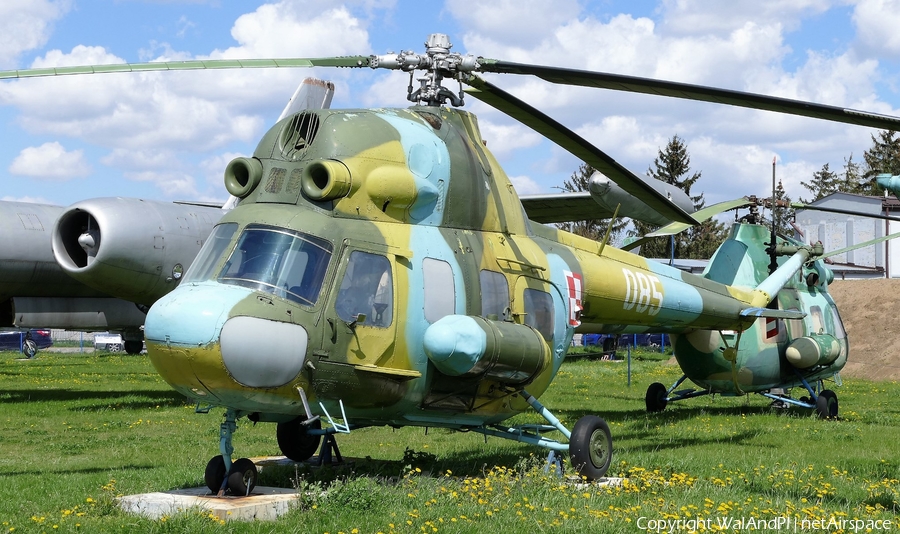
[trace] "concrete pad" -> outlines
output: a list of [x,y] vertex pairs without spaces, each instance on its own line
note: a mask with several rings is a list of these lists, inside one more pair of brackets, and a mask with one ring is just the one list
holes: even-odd
[[124,511],[144,516],[153,519],[158,519],[164,516],[170,516],[182,511],[199,510],[207,511],[222,520],[256,520],[273,521],[289,510],[298,497],[296,490],[292,489],[268,487],[256,487],[250,496],[231,496],[217,497],[205,487],[201,487],[118,497],[119,505]]
[[[124,511],[155,519],[187,510],[205,510],[224,520],[274,520],[289,510],[298,497],[296,489],[259,486],[248,496],[234,496],[228,495],[218,498],[206,486],[200,487],[118,497],[119,505]],[[307,468],[316,469],[320,467],[317,455],[304,462],[295,462],[283,456],[251,457],[259,472],[267,468],[301,465]],[[356,459],[345,458],[343,464],[333,463],[333,466],[352,464]]]

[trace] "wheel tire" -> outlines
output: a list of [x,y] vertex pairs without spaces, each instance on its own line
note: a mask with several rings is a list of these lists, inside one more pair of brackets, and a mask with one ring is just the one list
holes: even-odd
[[233,495],[241,496],[245,496],[250,494],[256,486],[258,475],[258,471],[254,463],[250,460],[246,458],[242,458],[233,462],[232,468],[228,478],[228,487]]
[[122,349],[121,344],[116,343],[114,344],[107,344],[107,351],[113,353],[117,353]]
[[36,343],[31,339],[25,339],[22,346],[22,351],[25,357],[29,359],[33,358],[36,355],[37,349]]
[[573,428],[569,442],[569,448],[571,463],[579,475],[589,480],[594,480],[604,477],[611,463],[613,450],[611,433],[606,422],[598,416],[588,415],[578,420]]
[[668,391],[665,385],[657,382],[650,385],[646,393],[645,400],[646,408],[647,412],[661,412],[666,408]]
[[211,458],[206,467],[205,474],[205,482],[207,486],[213,494],[218,493],[227,474],[223,456],[222,455],[218,455],[212,458]]
[[125,352],[130,355],[135,355],[140,353],[143,349],[143,342],[139,340],[124,340],[124,346]]
[[838,415],[838,401],[836,393],[830,390],[822,390],[819,394],[816,403],[816,410],[819,418],[823,419],[836,418]]
[[302,462],[313,456],[318,448],[321,440],[321,435],[309,435],[307,430],[314,429],[321,429],[321,421],[318,419],[308,425],[302,424],[305,418],[301,416],[291,421],[284,423],[278,423],[276,432],[278,445],[281,451],[286,457],[293,461]]

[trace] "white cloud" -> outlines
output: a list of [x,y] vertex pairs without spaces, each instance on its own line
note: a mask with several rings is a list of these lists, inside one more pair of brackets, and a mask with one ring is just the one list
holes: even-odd
[[[480,54],[515,61],[578,68],[664,79],[792,98],[895,115],[895,108],[877,92],[882,68],[876,60],[860,60],[846,44],[819,51],[794,50],[793,32],[801,31],[804,21],[837,7],[833,0],[770,0],[722,4],[711,0],[666,0],[652,19],[623,13],[603,21],[584,14],[562,21],[552,32],[539,34],[531,43],[505,42],[490,31],[466,33],[467,50]],[[526,77],[494,76],[491,81],[551,115],[641,176],[670,137],[677,134],[687,142],[692,159],[692,169],[704,173],[697,190],[706,192],[708,203],[750,194],[769,195],[772,156],[780,158],[778,172],[791,196],[805,193],[799,184],[828,161],[835,167],[852,152],[858,161],[869,144],[870,129],[767,112],[644,95],[556,85]],[[545,189],[575,169],[539,177]],[[478,111],[482,122],[507,123],[491,110]],[[877,0],[862,0],[857,10],[857,25],[861,25],[864,4],[874,4]],[[882,3],[889,21],[900,11]],[[553,150],[553,161],[566,162]]]
[[520,124],[506,125],[501,125],[488,121],[479,121],[479,127],[482,138],[491,152],[498,157],[505,157],[516,150],[533,147],[539,144],[543,138],[528,127]]
[[64,181],[72,178],[88,176],[92,170],[90,166],[86,161],[82,150],[67,151],[59,142],[49,142],[37,147],[30,147],[23,149],[13,161],[8,170],[12,174],[34,178]]
[[659,12],[664,19],[667,30],[680,34],[719,33],[729,33],[742,26],[750,19],[763,24],[781,24],[792,30],[798,26],[802,18],[824,12],[834,4],[834,0],[762,0],[723,2],[716,0],[662,0]]
[[[138,180],[146,172],[155,173],[182,156],[197,157],[235,143],[253,144],[273,121],[300,81],[315,72],[287,69],[254,69],[238,71],[147,72],[91,75],[19,80],[0,84],[0,103],[15,106],[21,113],[16,120],[28,132],[56,137],[79,138],[111,151],[103,163],[129,172],[128,176]],[[237,19],[231,31],[237,46],[211,52],[204,56],[175,51],[165,43],[153,45],[165,54],[154,59],[290,57],[314,57],[365,52],[370,48],[365,27],[346,8],[323,2],[317,7],[309,5],[299,6],[293,1],[265,5]],[[35,60],[31,67],[121,63],[125,61],[102,47],[77,45],[69,52],[51,50]],[[196,186],[179,177],[154,180],[165,194],[196,192]]]
[[0,198],[3,202],[21,202],[37,204],[45,204],[50,205],[53,204],[44,197],[26,196],[20,197],[4,196]]
[[892,56],[896,59],[900,59],[900,10],[900,0],[858,0],[853,13],[853,21],[856,27],[857,35],[860,40],[866,47],[886,53]]
[[518,195],[525,195],[545,193],[547,192],[538,183],[528,176],[511,176],[510,179]]
[[224,186],[224,172],[228,164],[234,159],[238,157],[246,157],[246,154],[227,152],[205,159],[199,163],[204,177],[204,181],[211,190],[218,193],[220,199],[229,196]]
[[143,171],[145,172],[129,172],[125,174],[128,179],[141,182],[151,182],[162,191],[165,196],[171,198],[177,198],[183,200],[196,200],[200,199],[200,194],[196,186],[196,180],[191,176],[183,173],[162,171],[161,172]]
[[72,3],[68,0],[4,0],[0,5],[0,67],[6,68],[14,66],[16,60],[21,53],[35,49],[45,44],[50,34],[53,23],[69,11]]
[[578,1],[574,0],[555,0],[551,5],[543,0],[496,0],[489,2],[481,0],[454,0],[445,4],[445,8],[456,18],[461,21],[475,34],[490,34],[492,39],[498,39],[506,43],[517,45],[532,45],[551,35],[555,28],[577,18],[579,11]]

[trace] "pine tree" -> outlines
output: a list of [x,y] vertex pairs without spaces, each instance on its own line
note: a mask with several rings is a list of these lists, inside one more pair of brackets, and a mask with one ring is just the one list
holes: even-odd
[[[595,240],[600,241],[606,233],[610,218],[604,219],[594,219],[562,223],[558,225],[563,230]],[[589,191],[590,177],[597,171],[588,164],[582,163],[579,167],[563,184],[562,188],[568,192],[580,192]],[[627,227],[627,221],[620,220],[613,224],[609,241],[611,242]]]
[[[706,206],[703,193],[691,196],[691,188],[701,176],[700,172],[690,173],[690,157],[687,150],[687,146],[679,136],[675,135],[669,141],[664,150],[660,150],[652,165],[647,172],[649,176],[680,188],[690,197],[696,211]],[[699,225],[674,236],[674,258],[709,258],[727,235],[727,230],[723,224],[711,219]],[[666,236],[649,241],[641,246],[640,252],[643,257],[668,258],[672,252],[672,240]],[[653,225],[634,220],[634,235],[641,236],[655,229]]]
[[863,154],[865,169],[861,181],[860,194],[879,196],[883,193],[874,178],[879,174],[888,173],[895,175],[900,174],[900,139],[896,131],[884,130],[878,133],[878,139],[872,134],[873,146]]
[[854,162],[852,153],[849,157],[844,159],[843,174],[840,176],[837,188],[838,191],[857,194],[864,194],[863,177],[859,162]]
[[839,190],[839,186],[841,182],[838,176],[835,172],[831,171],[828,162],[821,169],[813,174],[813,179],[809,182],[805,182],[801,181],[801,185],[814,195],[811,200],[806,200],[801,197],[800,202],[806,204],[818,200]]

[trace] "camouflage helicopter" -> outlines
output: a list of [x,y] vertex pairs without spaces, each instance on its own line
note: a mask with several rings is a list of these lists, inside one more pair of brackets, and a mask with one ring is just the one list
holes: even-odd
[[[665,410],[668,403],[711,394],[735,396],[757,393],[773,400],[773,406],[784,408],[795,406],[816,410],[820,418],[837,418],[839,406],[836,392],[824,387],[824,380],[833,378],[840,385],[839,373],[846,363],[849,351],[848,340],[836,305],[826,287],[834,280],[834,274],[824,263],[824,258],[900,236],[892,234],[823,254],[819,243],[815,261],[808,262],[789,279],[769,304],[770,309],[804,311],[805,317],[786,318],[768,317],[755,322],[745,330],[697,330],[672,334],[673,353],[684,374],[670,387],[658,382],[651,384],[646,391],[645,402],[648,413]],[[749,207],[751,212],[732,228],[731,234],[714,254],[703,274],[707,279],[732,286],[754,286],[762,282],[778,264],[780,253],[804,246],[802,242],[790,237],[778,236],[762,224],[758,206],[779,209],[770,199],[749,198],[725,202],[698,211],[694,215],[699,221],[727,210]],[[674,223],[623,247],[626,251],[637,247],[647,238],[674,234],[685,229],[683,224]],[[792,387],[800,387],[809,394],[796,399],[788,393]],[[794,208],[841,211],[798,203],[791,203]],[[676,389],[688,379],[700,388]],[[895,217],[867,215],[876,218],[899,221]],[[866,215],[843,211],[848,214]]]
[[[782,289],[799,277],[823,286],[828,277],[820,263],[821,248],[802,245],[775,246],[778,267],[749,286],[746,279],[718,280],[693,275],[610,246],[531,221],[507,176],[482,140],[475,116],[460,109],[465,92],[516,118],[573,153],[668,220],[696,225],[696,218],[569,129],[475,74],[485,72],[534,75],[552,82],[635,91],[772,110],[882,128],[900,126],[900,118],[874,116],[816,104],[654,80],[501,61],[454,53],[445,34],[429,36],[425,52],[336,58],[162,63],[60,68],[64,74],[137,70],[283,66],[308,67],[388,68],[410,72],[409,109],[306,110],[283,119],[264,135],[252,157],[235,158],[225,169],[225,186],[241,202],[218,222],[178,286],[151,306],[144,327],[149,356],[162,378],[200,406],[225,408],[217,455],[207,465],[205,480],[212,491],[246,494],[255,486],[256,468],[248,458],[234,459],[233,437],[239,419],[276,423],[279,448],[297,462],[311,458],[325,437],[320,457],[336,449],[333,436],[367,426],[421,426],[478,432],[569,453],[573,467],[586,479],[603,478],[612,460],[612,438],[606,421],[595,415],[583,416],[569,429],[538,401],[557,374],[575,332],[742,332],[767,319],[801,320],[807,312],[780,303]],[[720,250],[723,264],[752,265],[761,242],[751,238],[756,224],[740,224]],[[504,421],[532,408],[547,424],[505,426]],[[459,94],[442,85],[446,78],[460,82]],[[417,70],[425,70],[417,89],[412,82]],[[608,215],[594,203],[593,217]]]

